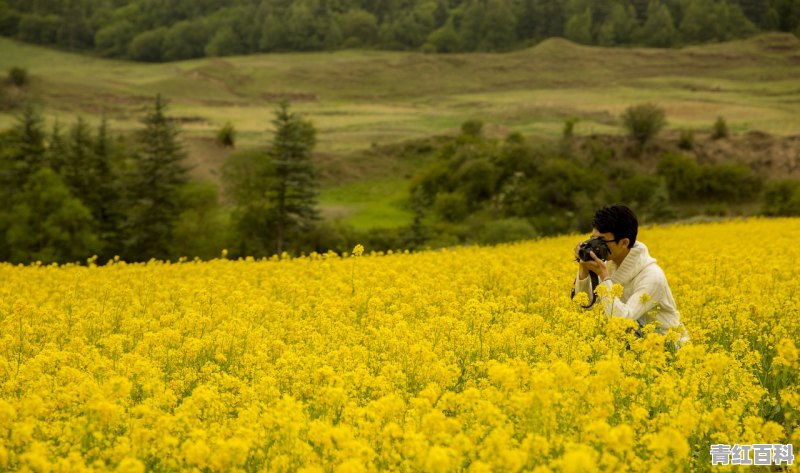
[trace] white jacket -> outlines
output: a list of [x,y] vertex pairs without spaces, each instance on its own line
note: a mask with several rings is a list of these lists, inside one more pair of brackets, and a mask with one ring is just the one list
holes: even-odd
[[[600,298],[607,316],[616,316],[636,320],[642,325],[655,322],[655,331],[664,335],[669,328],[675,327],[682,334],[678,342],[678,347],[689,340],[688,332],[680,321],[680,316],[663,270],[656,264],[656,260],[650,256],[646,245],[637,240],[618,268],[613,261],[606,261],[610,279],[602,282],[608,289],[606,295]],[[591,288],[590,277],[580,280],[578,271],[575,284],[575,293],[584,292],[588,294],[590,302],[595,297]],[[616,297],[611,294],[613,283],[620,283],[623,287],[622,297]]]

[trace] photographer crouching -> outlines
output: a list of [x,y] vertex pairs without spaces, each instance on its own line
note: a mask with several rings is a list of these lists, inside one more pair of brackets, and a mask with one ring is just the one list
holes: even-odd
[[[575,257],[579,267],[572,296],[579,292],[586,292],[589,297],[589,308],[594,304],[596,298],[602,303],[606,315],[636,320],[640,326],[635,335],[642,337],[641,327],[649,323],[654,323],[656,332],[662,334],[675,327],[680,337],[673,348],[678,349],[689,339],[688,333],[683,325],[664,272],[650,255],[646,244],[636,240],[638,229],[638,220],[631,209],[619,203],[598,209],[592,221],[592,238],[575,246]],[[615,282],[623,286],[622,297],[615,297],[612,293],[612,287]],[[595,291],[600,284],[607,286],[604,296],[595,297]]]

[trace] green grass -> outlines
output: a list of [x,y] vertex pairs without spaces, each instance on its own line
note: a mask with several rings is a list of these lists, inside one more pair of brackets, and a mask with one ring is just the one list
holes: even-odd
[[358,229],[381,228],[394,228],[407,224],[414,215],[404,206],[408,199],[408,181],[401,179],[372,179],[364,182],[358,182],[336,187],[330,187],[322,191],[319,202],[324,216],[328,218],[338,218]]
[[[408,221],[410,216],[397,208],[397,196],[408,183],[404,176],[415,169],[409,164],[382,162],[365,151],[380,145],[439,134],[456,133],[465,119],[483,119],[488,135],[500,137],[514,130],[536,137],[559,137],[566,117],[580,117],[575,134],[621,133],[618,116],[631,104],[653,101],[667,110],[668,128],[706,130],[722,115],[735,133],[756,130],[784,136],[797,134],[800,129],[800,40],[789,34],[769,34],[741,41],[668,50],[633,48],[606,48],[579,46],[562,39],[550,39],[530,49],[501,54],[430,55],[405,52],[352,51],[258,55],[194,60],[163,64],[145,64],[100,59],[38,47],[0,38],[0,72],[16,66],[27,68],[32,79],[31,94],[44,104],[47,117],[68,125],[79,115],[95,121],[105,114],[114,130],[129,131],[139,127],[138,121],[156,93],[163,93],[171,102],[170,114],[187,119],[181,127],[192,151],[191,159],[198,176],[214,180],[228,153],[211,148],[215,131],[227,121],[237,128],[239,149],[268,145],[273,111],[278,98],[291,98],[294,109],[313,121],[318,130],[318,159],[324,179],[324,204],[358,226],[389,225]],[[9,126],[14,116],[0,113],[0,129]],[[380,195],[369,194],[372,183],[384,183]]]

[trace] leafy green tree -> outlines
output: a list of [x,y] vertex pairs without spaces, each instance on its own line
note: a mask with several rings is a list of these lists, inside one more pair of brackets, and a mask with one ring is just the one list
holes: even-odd
[[233,204],[231,220],[235,243],[231,250],[239,256],[268,256],[274,252],[276,236],[274,224],[274,205],[268,191],[275,187],[275,167],[266,151],[254,150],[232,154],[224,164],[222,173],[226,196]]
[[64,0],[63,7],[63,13],[61,17],[61,24],[58,30],[58,44],[71,50],[76,50],[85,49],[91,47],[93,42],[93,33],[86,17],[86,9],[82,0]]
[[611,46],[632,43],[636,29],[638,26],[635,9],[631,5],[626,6],[620,3],[615,3],[612,7],[609,15],[602,25],[598,34],[598,44],[602,45]]
[[165,114],[167,105],[159,93],[155,99],[154,106],[143,119],[144,129],[139,132],[140,149],[134,154],[134,167],[128,181],[129,203],[127,220],[125,224],[127,255],[137,259],[155,258],[164,259],[169,257],[172,244],[174,220],[181,212],[179,196],[180,188],[188,182],[188,170],[184,164],[185,153],[178,139],[179,132],[176,126]]
[[516,40],[516,21],[510,4],[508,0],[488,0],[486,14],[483,25],[484,36],[479,46],[479,50],[492,51],[506,51],[512,48]]
[[13,9],[4,2],[0,4],[0,35],[9,37],[13,37],[17,36],[21,16],[19,12]]
[[650,103],[645,103],[627,108],[622,117],[623,124],[630,136],[638,145],[641,151],[645,146],[666,124],[665,112],[662,108]]
[[164,27],[146,31],[137,35],[131,42],[128,49],[128,55],[131,59],[150,62],[157,62],[163,59],[163,47],[167,29]]
[[97,31],[94,38],[95,49],[100,55],[111,57],[123,57],[127,55],[129,45],[136,34],[134,25],[129,20],[122,20],[122,21],[109,24],[103,27]]
[[289,102],[283,101],[278,105],[273,123],[275,127],[275,135],[269,153],[275,169],[275,179],[270,190],[271,199],[274,203],[277,253],[281,253],[297,234],[311,230],[320,218],[316,208],[317,190],[315,171],[311,157],[311,153],[316,143],[316,131],[311,123],[290,112]]
[[49,168],[45,167],[32,174],[20,193],[14,197],[12,207],[7,218],[8,226],[5,231],[5,239],[9,249],[9,259],[15,263],[25,263],[38,260],[44,263],[76,261],[82,260],[95,254],[99,246],[99,241],[92,229],[93,224],[90,212],[73,196],[57,174]]
[[203,259],[210,259],[219,255],[221,250],[226,247],[227,239],[226,231],[227,227],[227,222],[219,206],[219,199],[217,187],[212,183],[208,182],[190,183],[181,187],[178,198],[183,211],[177,216],[173,233],[172,258],[178,258],[184,256],[189,258],[196,257]]
[[29,14],[23,14],[20,19],[18,30],[18,38],[24,41],[40,44],[55,44],[57,40],[58,32],[61,22],[60,18],[55,15],[50,15],[44,16]]
[[654,47],[670,47],[675,45],[677,37],[677,31],[675,27],[673,16],[668,8],[657,0],[651,0],[647,9],[647,19],[641,29],[640,32],[641,41],[647,46]]
[[368,47],[373,46],[377,38],[378,30],[377,18],[371,13],[359,8],[354,8],[338,16],[338,22],[342,37],[344,47]]
[[202,19],[193,21],[182,21],[175,24],[165,33],[162,48],[162,59],[168,61],[180,60],[203,57],[205,48],[209,40],[210,34],[210,29]]
[[448,20],[445,25],[430,33],[427,39],[426,44],[433,48],[434,51],[440,53],[452,53],[460,51],[462,49],[460,37],[456,31],[451,21]]
[[591,8],[587,8],[586,10],[579,14],[572,16],[567,23],[565,30],[566,37],[570,40],[582,44],[592,44],[593,39],[592,34],[592,13]]
[[248,47],[242,37],[234,31],[233,27],[228,26],[216,31],[205,47],[205,52],[206,56],[221,56],[240,55],[248,52]]
[[718,40],[720,36],[720,26],[715,19],[715,10],[714,3],[704,0],[685,0],[684,5],[684,12],[682,20],[680,24],[680,33],[684,41],[689,43],[693,43]]

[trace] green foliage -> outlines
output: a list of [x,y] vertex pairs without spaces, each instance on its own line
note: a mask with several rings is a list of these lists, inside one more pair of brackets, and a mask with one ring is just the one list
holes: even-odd
[[28,86],[30,81],[27,69],[20,67],[12,67],[8,73],[8,83],[16,87],[22,88]]
[[166,104],[159,94],[155,100],[154,105],[143,120],[144,129],[139,132],[140,149],[135,153],[134,166],[128,180],[129,209],[126,225],[126,253],[142,257],[169,258],[173,237],[173,229],[176,216],[181,213],[179,196],[180,188],[188,181],[187,170],[184,164],[185,153],[178,139],[179,132],[176,126],[166,115]]
[[27,182],[28,178],[42,167],[45,161],[45,133],[43,129],[43,120],[38,110],[29,102],[17,115],[15,125],[3,138],[3,145],[0,149],[0,202],[10,202],[11,197]]
[[472,119],[464,122],[461,127],[462,134],[469,137],[478,138],[482,137],[482,131],[484,123],[480,120],[476,119]]
[[236,130],[234,126],[230,122],[226,122],[220,129],[217,133],[216,137],[216,141],[218,145],[225,147],[235,147]]
[[715,122],[713,126],[711,138],[716,139],[720,139],[727,138],[729,134],[727,124],[723,117],[719,116]]
[[670,195],[677,200],[743,201],[755,198],[762,189],[762,179],[754,174],[747,165],[735,163],[727,163],[715,165],[706,164],[700,165],[691,157],[684,155],[667,153],[662,156],[659,162],[658,173],[666,179]]
[[226,194],[234,206],[231,217],[232,229],[236,243],[230,250],[240,256],[266,256],[274,253],[275,232],[272,222],[274,215],[273,204],[266,190],[275,187],[275,168],[267,153],[261,149],[232,154],[223,167],[223,181]]
[[[112,57],[124,57],[128,54],[129,46],[136,34],[136,30],[134,24],[127,20],[122,20],[117,22],[108,24],[103,27],[96,32],[94,37],[95,49],[100,55]],[[158,47],[159,53],[154,56],[160,58],[160,47]]]
[[640,38],[644,45],[652,47],[670,47],[675,45],[678,35],[675,27],[673,15],[667,6],[662,4],[659,0],[651,0],[648,5],[647,12],[647,18],[640,32]]
[[592,44],[593,42],[592,27],[592,11],[589,6],[583,13],[577,14],[570,18],[566,25],[565,30],[566,37],[570,40],[582,44]]
[[442,219],[448,222],[458,222],[462,221],[467,217],[469,210],[466,197],[461,192],[441,192],[436,195],[434,203],[434,210]]
[[150,0],[101,1],[97,0],[54,0],[49,2],[0,2],[0,34],[39,44],[57,45],[72,50],[92,50],[100,55],[155,61],[276,51],[301,51],[346,48],[372,48],[434,52],[479,51],[501,51],[528,46],[549,37],[561,36],[582,44],[619,45],[636,44],[658,47],[742,38],[761,30],[800,31],[800,15],[794,1],[764,0],[757,4],[740,0],[618,0],[611,2],[592,0],[422,0],[369,2],[346,0],[336,2],[267,0],[226,2],[154,2]]
[[476,236],[477,243],[491,245],[509,242],[534,239],[538,237],[538,233],[534,227],[526,219],[518,218],[506,218],[488,222],[479,230]]
[[630,136],[638,145],[641,149],[666,125],[665,113],[664,109],[651,103],[645,103],[627,108],[622,117],[623,124]]
[[562,138],[566,140],[571,139],[574,133],[574,127],[581,119],[577,117],[571,117],[566,119],[565,119],[563,128],[562,133]]
[[693,149],[694,145],[694,131],[687,129],[681,130],[678,144],[679,148],[688,151]]
[[767,183],[764,190],[762,213],[769,216],[800,216],[800,181],[791,179],[782,179]]
[[93,222],[89,210],[77,199],[71,196],[67,187],[56,173],[45,166],[32,174],[19,194],[14,197],[12,206],[6,218],[5,240],[10,249],[9,260],[16,263],[25,263],[38,260],[45,263],[83,260],[95,254],[99,247],[99,240],[93,230]]
[[149,30],[138,34],[130,43],[128,50],[128,54],[131,59],[149,62],[156,62],[162,60],[164,56],[163,51],[163,47],[167,31],[167,28],[157,28],[159,29]]
[[223,248],[221,245],[227,242],[229,238],[227,234],[228,222],[219,205],[219,199],[217,187],[213,183],[205,182],[192,182],[180,188],[178,198],[182,211],[177,217],[173,231],[174,238],[171,251],[173,259],[183,256],[189,258],[198,257],[202,259],[210,259],[218,256]]
[[268,190],[275,205],[275,222],[277,237],[277,253],[281,254],[286,244],[290,246],[296,235],[312,229],[320,218],[316,206],[318,193],[314,166],[311,160],[311,153],[316,143],[316,131],[312,123],[291,112],[288,101],[283,101],[277,107],[274,120],[275,134],[269,153],[275,169],[274,186]]
[[620,184],[620,190],[621,200],[634,208],[646,208],[651,204],[655,197],[661,180],[658,176],[642,175],[636,175],[624,180]]

